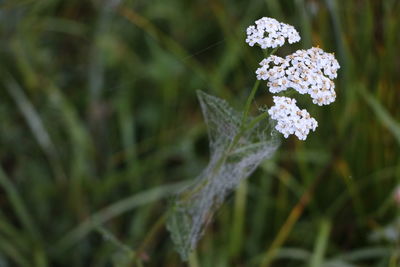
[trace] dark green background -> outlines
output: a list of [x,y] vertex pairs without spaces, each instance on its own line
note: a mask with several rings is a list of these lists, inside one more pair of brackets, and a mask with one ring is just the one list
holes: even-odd
[[[198,89],[225,99],[240,110],[255,80],[255,70],[263,52],[256,47],[250,48],[244,41],[246,27],[261,17],[269,16],[295,26],[303,37],[301,43],[283,47],[277,54],[283,56],[296,50],[318,45],[328,52],[334,52],[341,66],[337,81],[337,101],[330,106],[318,107],[305,97],[298,100],[319,122],[319,128],[303,142],[291,137],[283,142],[275,157],[261,166],[242,187],[242,193],[231,194],[206,232],[190,262],[189,266],[259,266],[262,261],[273,260],[271,266],[399,266],[399,225],[392,241],[379,234],[400,216],[392,193],[400,182],[400,53],[400,2],[396,0],[283,0],[248,1],[208,0],[132,0],[120,1],[50,0],[12,0],[0,2],[0,266],[183,266],[160,219],[168,208],[168,199],[182,184],[198,175],[208,162],[207,134],[196,95]],[[271,104],[271,96],[264,83],[256,98],[257,105]],[[373,232],[379,237],[374,242],[370,237]],[[334,260],[340,265],[327,265]]]

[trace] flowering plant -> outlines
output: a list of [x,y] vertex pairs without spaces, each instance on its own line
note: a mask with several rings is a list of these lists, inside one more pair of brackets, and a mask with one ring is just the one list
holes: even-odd
[[300,41],[300,35],[293,26],[279,22],[272,18],[265,17],[256,21],[254,25],[248,27],[246,42],[251,46],[257,45],[266,50],[266,58],[260,62],[260,66],[256,71],[257,80],[247,100],[243,111],[239,112],[230,107],[226,101],[199,91],[198,96],[208,129],[210,144],[210,161],[208,165],[192,184],[180,192],[174,200],[167,221],[167,225],[178,251],[184,260],[195,247],[215,211],[223,202],[227,194],[237,187],[240,182],[251,174],[263,160],[272,157],[279,145],[278,131],[286,138],[293,134],[300,140],[305,140],[310,132],[316,130],[318,123],[305,109],[300,109],[296,104],[296,100],[285,96],[273,96],[274,105],[267,110],[262,110],[258,116],[254,117],[249,116],[250,106],[258,89],[261,80],[267,81],[270,93],[276,94],[286,91],[291,88],[301,94],[306,94],[310,95],[314,104],[320,105],[327,105],[335,101],[336,96],[332,79],[336,78],[339,65],[333,54],[326,53],[321,48],[315,47],[305,50],[299,50],[283,58],[275,55],[276,50],[287,42],[291,44]]

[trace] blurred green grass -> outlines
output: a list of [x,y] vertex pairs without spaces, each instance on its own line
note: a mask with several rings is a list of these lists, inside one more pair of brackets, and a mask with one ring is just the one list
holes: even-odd
[[[161,222],[171,194],[199,173],[208,161],[207,136],[195,91],[200,89],[226,99],[240,109],[255,79],[254,71],[262,56],[260,49],[247,47],[244,41],[246,27],[262,16],[270,16],[295,26],[303,38],[301,44],[282,48],[278,52],[283,55],[300,48],[318,45],[327,51],[335,53],[342,67],[337,82],[337,101],[329,107],[313,108],[309,102],[300,100],[320,122],[319,129],[304,142],[286,139],[273,161],[265,162],[216,215],[189,264],[195,266],[282,266],[399,266],[400,241],[381,240],[373,243],[368,236],[399,219],[399,208],[393,200],[393,191],[400,182],[400,69],[398,48],[400,44],[400,3],[396,0],[375,1],[369,0],[320,0],[217,1],[141,0],[109,1],[49,0],[33,1],[0,1],[0,266],[183,266]],[[270,94],[260,90],[256,101],[258,105],[271,103]]]

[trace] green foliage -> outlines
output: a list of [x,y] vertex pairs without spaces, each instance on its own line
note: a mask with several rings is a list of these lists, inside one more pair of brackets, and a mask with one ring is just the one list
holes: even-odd
[[[370,240],[369,235],[394,223],[400,215],[393,198],[393,191],[400,182],[399,105],[400,66],[398,60],[400,3],[396,0],[374,1],[316,0],[192,1],[131,0],[117,1],[6,0],[0,2],[0,239],[0,266],[183,266],[164,227],[168,199],[200,173],[209,160],[207,133],[195,92],[199,89],[225,99],[236,107],[242,106],[255,80],[254,71],[262,56],[259,49],[249,47],[244,43],[246,27],[262,16],[270,16],[295,26],[303,38],[301,46],[318,45],[326,51],[335,53],[342,67],[337,84],[337,101],[329,107],[314,108],[307,97],[299,100],[321,124],[305,143],[292,138],[283,141],[274,159],[264,163],[219,210],[188,264],[195,266],[399,266],[399,240]],[[271,96],[263,83],[254,103],[259,106],[271,104]],[[281,48],[282,55],[295,50],[295,46]]]
[[[263,161],[272,157],[279,146],[279,140],[267,113],[263,112],[255,118],[247,117],[246,112],[240,113],[232,109],[227,102],[221,99],[207,94],[198,90],[198,96],[207,126],[210,145],[210,159],[208,164],[191,185],[178,194],[171,207],[168,218],[167,227],[171,234],[172,239],[183,260],[187,260],[191,252],[195,250],[198,242],[204,233],[214,214],[223,203],[227,195],[239,186],[244,179],[248,178]],[[252,92],[256,92],[256,86]]]

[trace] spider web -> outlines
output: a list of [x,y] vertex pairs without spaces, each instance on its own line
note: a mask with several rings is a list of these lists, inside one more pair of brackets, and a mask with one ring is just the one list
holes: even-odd
[[[195,248],[197,243],[203,234],[206,227],[211,220],[214,213],[222,204],[227,194],[237,187],[240,181],[248,177],[262,161],[271,157],[279,146],[279,140],[274,129],[274,124],[267,119],[260,122],[251,129],[242,134],[236,145],[232,146],[233,140],[240,130],[241,114],[230,107],[228,103],[221,99],[207,94],[199,90],[197,93],[208,130],[210,149],[210,160],[207,166],[191,185],[179,192],[173,202],[167,221],[167,227],[171,234],[172,239],[183,260],[187,260],[189,253]],[[249,117],[248,122],[253,119]]]

